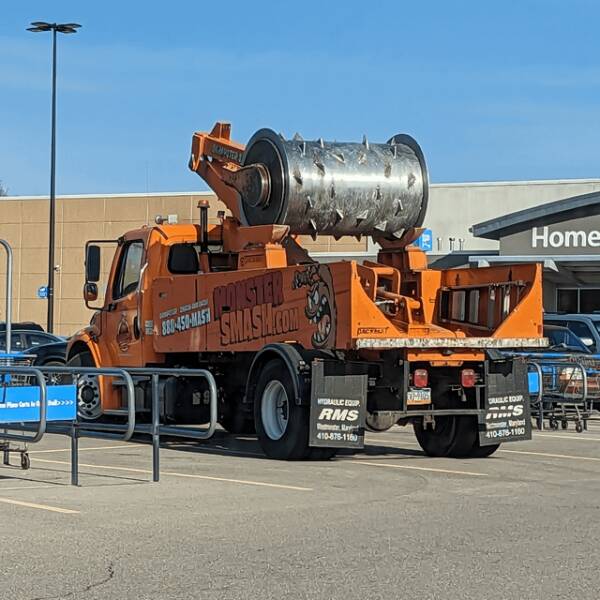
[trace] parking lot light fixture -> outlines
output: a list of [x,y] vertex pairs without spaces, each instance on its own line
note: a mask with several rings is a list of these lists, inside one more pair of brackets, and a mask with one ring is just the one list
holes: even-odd
[[56,130],[56,43],[57,33],[70,34],[75,34],[82,25],[75,23],[49,23],[41,21],[31,22],[31,26],[27,30],[35,33],[52,31],[52,91],[51,158],[49,224],[48,282],[47,331],[52,333],[54,326],[54,273],[55,267],[54,262],[55,258],[55,164]]

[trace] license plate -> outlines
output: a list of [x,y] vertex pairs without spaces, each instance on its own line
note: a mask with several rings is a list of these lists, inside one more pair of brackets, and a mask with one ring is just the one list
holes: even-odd
[[422,405],[431,403],[431,389],[427,388],[423,388],[421,389],[416,389],[408,390],[407,395],[407,405]]

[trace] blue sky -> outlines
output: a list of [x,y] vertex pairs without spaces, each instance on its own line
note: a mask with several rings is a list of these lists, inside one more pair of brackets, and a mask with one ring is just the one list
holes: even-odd
[[372,141],[384,141],[399,131],[412,134],[423,146],[433,182],[599,177],[600,103],[600,3],[593,0],[435,1],[236,1],[222,2],[83,1],[3,0],[0,22],[0,177],[13,195],[47,194],[49,177],[50,95],[50,35],[25,32],[30,20],[75,21],[84,25],[79,34],[59,38],[59,76],[57,188],[58,194],[179,191],[205,189],[203,182],[186,168],[192,131],[210,129],[217,119],[232,121],[234,138],[244,143],[257,128],[268,126],[291,137],[297,130],[306,138],[360,140],[364,132]]

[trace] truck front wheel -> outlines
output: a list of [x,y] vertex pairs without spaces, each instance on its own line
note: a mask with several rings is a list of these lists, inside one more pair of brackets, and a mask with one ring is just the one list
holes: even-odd
[[[86,420],[95,420],[102,416],[103,411],[102,409],[99,384],[98,376],[90,374],[81,374],[76,376],[77,388],[77,397],[78,413],[80,417]],[[83,351],[71,357],[67,362],[67,366],[78,367],[96,367],[93,358],[89,351]]]

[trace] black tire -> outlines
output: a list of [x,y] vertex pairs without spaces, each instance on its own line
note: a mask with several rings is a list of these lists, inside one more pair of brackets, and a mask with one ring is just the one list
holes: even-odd
[[479,446],[477,419],[471,416],[457,415],[459,416],[440,417],[436,418],[436,429],[423,429],[421,421],[414,424],[415,433],[420,446],[427,455],[433,457],[472,458],[485,458],[490,456],[499,448],[500,444],[487,446]]
[[[53,374],[44,374],[47,383],[53,385],[67,385],[73,383],[73,377],[65,373],[57,373]],[[66,364],[58,360],[50,360],[46,362],[41,366],[48,367],[57,366],[64,367]]]
[[[305,459],[324,460],[332,457],[337,450],[333,448],[310,448],[308,444],[309,440],[309,406],[296,404],[292,376],[287,367],[282,361],[277,359],[267,362],[260,372],[254,394],[254,420],[257,436],[262,449],[269,458],[281,460],[301,460]],[[273,385],[284,390],[287,398],[286,407],[286,424],[280,437],[276,439],[269,435],[270,427],[263,423],[262,406],[265,401],[265,390]],[[273,382],[279,382],[279,386]]]
[[21,454],[21,460],[20,462],[22,471],[23,470],[29,470],[30,468],[30,458],[28,453],[25,452]]
[[575,427],[577,433],[582,433],[584,429],[583,424],[579,422],[577,422]]
[[457,416],[456,438],[448,456],[454,458],[469,458],[473,456],[473,452],[478,445],[478,441],[479,431],[477,418],[472,416]]
[[562,421],[561,422],[561,427],[563,430],[567,430],[568,428],[568,421],[564,420]]
[[457,417],[447,416],[449,417],[437,417],[435,420],[435,428],[423,426],[423,421],[420,419],[413,424],[415,435],[419,444],[427,456],[431,456],[435,458],[440,458],[445,456],[449,456],[456,439],[456,433],[458,422]]

